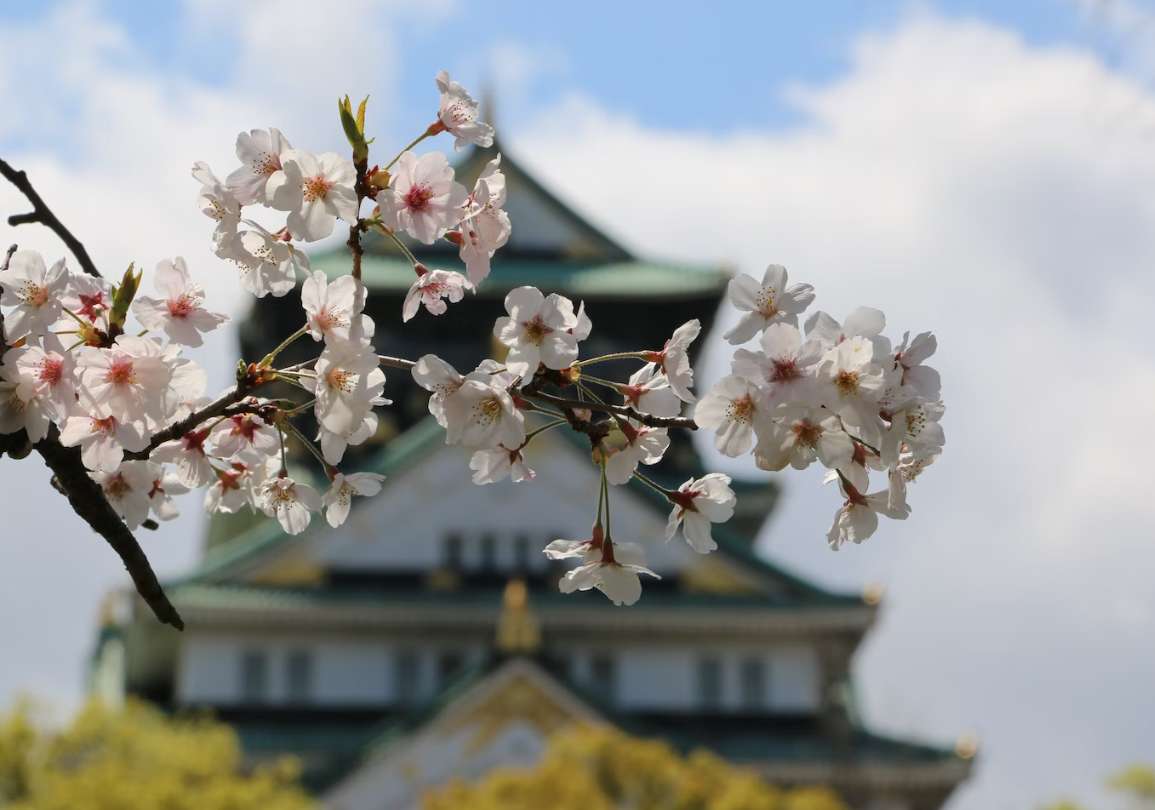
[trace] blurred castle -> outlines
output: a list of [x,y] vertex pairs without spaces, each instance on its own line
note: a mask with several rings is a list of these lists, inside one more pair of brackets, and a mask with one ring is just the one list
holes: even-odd
[[[935,810],[969,773],[967,755],[872,733],[858,722],[849,673],[851,658],[875,619],[876,605],[856,595],[832,593],[783,570],[755,553],[752,543],[775,501],[768,483],[735,482],[741,510],[729,524],[714,528],[720,550],[705,557],[663,539],[668,505],[643,485],[614,489],[614,534],[644,543],[661,581],[649,581],[637,606],[616,609],[599,593],[558,594],[560,572],[539,551],[552,538],[588,536],[599,481],[587,450],[564,431],[547,432],[528,449],[529,462],[540,474],[535,482],[478,487],[469,482],[468,453],[444,444],[442,430],[426,415],[426,396],[404,373],[387,369],[390,398],[376,442],[348,460],[346,470],[374,470],[388,476],[383,493],[357,504],[346,526],[332,531],[320,518],[300,537],[285,536],[275,521],[245,515],[214,519],[200,567],[166,587],[189,627],[183,634],[160,625],[126,593],[119,619],[105,621],[92,665],[94,688],[109,695],[137,694],[171,710],[208,708],[235,727],[252,758],[292,753],[304,763],[306,782],[331,809],[397,810],[418,807],[423,789],[454,777],[474,778],[496,766],[533,762],[551,731],[575,722],[604,722],[687,749],[702,747],[758,770],[776,784],[829,784],[854,807],[875,810]],[[727,281],[719,268],[642,261],[558,200],[505,153],[513,236],[479,293],[439,319],[423,313],[404,326],[398,316],[413,270],[384,244],[370,240],[363,269],[379,352],[411,357],[432,349],[462,370],[488,355],[490,330],[508,289],[529,283],[585,302],[596,326],[584,355],[660,346],[677,325],[697,316],[707,333]],[[259,357],[302,319],[297,295],[259,301],[241,327],[242,357]],[[703,471],[691,443],[680,435],[653,477],[672,487]],[[349,272],[344,249],[314,257],[313,266],[335,277]],[[471,182],[492,153],[475,149],[459,165],[459,176]],[[429,266],[459,267],[455,253],[424,249]]]

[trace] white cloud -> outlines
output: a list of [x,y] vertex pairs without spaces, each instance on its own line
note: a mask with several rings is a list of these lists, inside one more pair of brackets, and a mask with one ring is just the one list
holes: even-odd
[[[577,96],[562,100],[512,144],[545,178],[642,251],[659,256],[728,259],[754,274],[768,261],[785,262],[796,279],[816,283],[819,305],[839,317],[859,302],[885,308],[894,332],[936,329],[947,400],[948,453],[913,489],[914,515],[905,523],[888,523],[867,545],[831,555],[821,539],[836,498],[813,480],[786,478],[787,500],[766,538],[777,555],[831,582],[885,581],[892,607],[858,661],[869,717],[893,730],[930,732],[945,740],[974,729],[987,743],[977,778],[956,808],[1024,807],[1061,793],[1096,790],[1104,773],[1155,748],[1155,732],[1135,716],[1155,672],[1145,641],[1155,630],[1155,599],[1150,588],[1155,503],[1146,493],[1145,461],[1155,453],[1155,436],[1144,424],[1155,403],[1155,354],[1146,338],[1154,256],[1155,97],[1086,53],[1070,48],[1039,49],[989,25],[920,15],[890,32],[861,38],[846,76],[828,85],[788,89],[804,120],[790,131],[709,136],[657,130]],[[709,372],[721,373],[725,351],[715,345]]]

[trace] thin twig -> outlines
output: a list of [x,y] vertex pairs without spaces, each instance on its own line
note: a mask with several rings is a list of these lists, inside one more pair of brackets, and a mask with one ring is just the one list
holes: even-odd
[[0,174],[20,191],[33,206],[33,211],[8,217],[8,224],[14,227],[22,224],[39,223],[49,228],[63,241],[75,257],[85,273],[97,277],[101,276],[83,244],[60,221],[43,200],[33,187],[25,172],[14,168],[0,158]]
[[691,417],[664,417],[642,412],[630,407],[592,401],[562,397],[537,391],[527,392],[523,390],[523,395],[532,398],[540,399],[553,404],[570,408],[586,409],[628,418],[650,427],[661,428],[679,428],[697,431],[698,426]]

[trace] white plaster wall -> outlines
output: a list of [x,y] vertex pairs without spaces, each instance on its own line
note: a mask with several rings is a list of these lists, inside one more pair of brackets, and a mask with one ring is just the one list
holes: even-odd
[[482,654],[480,648],[453,644],[416,644],[364,638],[332,639],[317,636],[283,639],[237,633],[217,635],[190,635],[183,645],[178,663],[177,682],[177,701],[187,704],[233,705],[242,701],[241,660],[245,652],[251,650],[264,652],[268,659],[269,687],[267,702],[272,705],[285,703],[287,699],[286,662],[291,651],[305,649],[311,652],[313,659],[313,704],[330,706],[392,703],[397,693],[395,661],[399,651],[414,652],[418,661],[418,698],[432,697],[440,688],[437,666],[440,655],[446,651],[461,652],[465,666]]
[[806,645],[786,644],[769,647],[734,644],[699,644],[692,650],[680,645],[663,645],[640,642],[627,647],[605,646],[582,646],[573,648],[571,668],[574,678],[595,692],[603,687],[592,678],[591,660],[603,652],[614,656],[616,671],[616,693],[618,705],[630,710],[658,710],[681,709],[691,711],[700,706],[699,681],[699,661],[707,655],[720,661],[722,680],[720,710],[744,712],[741,688],[741,667],[744,660],[755,657],[762,661],[766,678],[765,709],[777,712],[807,712],[817,710],[819,703],[819,670],[816,652]]
[[[285,661],[292,650],[307,649],[313,653],[313,704],[329,706],[383,704],[396,700],[395,657],[401,650],[417,654],[419,667],[419,698],[431,698],[439,689],[438,660],[443,651],[462,649],[466,666],[482,654],[481,648],[435,643],[401,643],[369,638],[334,639],[321,637],[279,639],[256,636],[191,634],[183,646],[178,669],[177,693],[180,703],[228,705],[241,702],[241,658],[246,650],[264,650],[269,660],[269,704],[285,703],[287,692]],[[751,656],[762,659],[767,681],[765,695],[767,711],[804,712],[817,709],[819,673],[815,650],[800,644],[773,645],[707,644],[690,649],[677,644],[648,644],[640,640],[628,646],[578,645],[568,650],[573,679],[596,691],[605,688],[592,678],[590,661],[603,652],[614,657],[616,674],[616,700],[621,707],[632,710],[696,710],[700,705],[698,681],[699,662],[703,656],[717,657],[722,667],[721,710],[743,711],[740,674],[742,662]]]

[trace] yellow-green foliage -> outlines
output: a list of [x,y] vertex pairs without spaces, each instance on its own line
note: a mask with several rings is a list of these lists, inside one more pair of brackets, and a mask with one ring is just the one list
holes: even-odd
[[83,709],[66,729],[46,732],[35,723],[31,708],[22,704],[0,722],[0,805],[7,810],[277,810],[307,810],[314,805],[297,784],[298,768],[290,760],[248,770],[243,767],[241,751],[235,733],[227,726],[206,718],[170,718],[143,703],[131,702],[116,712],[94,703]]
[[553,810],[738,810],[847,810],[831,791],[815,788],[781,790],[768,784],[751,771],[736,767],[709,753],[697,752],[684,759],[663,742],[636,739],[607,728],[583,728],[561,733],[553,738],[542,761],[532,769],[498,769],[476,784],[456,782],[424,796],[424,810],[538,810],[549,807]]

